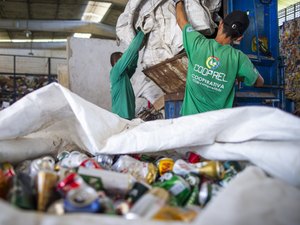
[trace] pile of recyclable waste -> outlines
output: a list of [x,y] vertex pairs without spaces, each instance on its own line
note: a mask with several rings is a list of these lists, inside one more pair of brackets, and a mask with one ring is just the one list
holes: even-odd
[[14,166],[8,162],[0,164],[0,197],[15,206],[22,209],[39,211],[59,215],[70,213],[94,213],[116,215],[122,216],[127,219],[142,218],[156,220],[175,220],[185,222],[191,222],[217,193],[227,186],[231,179],[241,171],[241,164],[236,161],[210,161],[193,152],[189,152],[183,157],[179,157],[161,154],[158,156],[142,154],[120,155],[104,155],[91,156],[79,151],[64,151],[59,153],[56,158],[50,156],[46,156],[32,160],[26,160]]

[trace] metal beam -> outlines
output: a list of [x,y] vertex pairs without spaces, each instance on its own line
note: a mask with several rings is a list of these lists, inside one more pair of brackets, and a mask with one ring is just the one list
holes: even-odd
[[30,43],[32,42],[20,43],[4,42],[0,42],[0,48],[7,48],[12,49],[10,48],[21,49],[43,49],[62,50],[66,50],[66,48],[67,42],[54,42],[40,43],[36,42]]
[[[125,7],[128,1],[129,0],[102,0],[99,2],[105,2],[112,3],[112,4]],[[97,2],[99,1],[97,0],[96,0]]]
[[35,31],[58,32],[83,33],[89,33],[109,38],[115,38],[116,34],[115,27],[107,25],[100,23],[94,23],[78,20],[24,20],[0,19],[0,29],[13,30],[22,30],[20,31],[26,30]]

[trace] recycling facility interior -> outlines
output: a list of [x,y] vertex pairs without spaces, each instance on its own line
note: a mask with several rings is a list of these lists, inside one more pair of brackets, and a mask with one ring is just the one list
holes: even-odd
[[[111,111],[110,85],[109,74],[111,69],[110,60],[110,54],[115,51],[124,51],[127,46],[124,42],[118,43],[116,27],[119,18],[125,10],[128,0],[68,0],[64,1],[56,0],[0,0],[0,111],[6,109],[26,95],[51,83],[56,82],[86,100],[106,110]],[[296,0],[255,0],[251,1],[229,0],[223,0],[218,15],[223,17],[235,10],[247,11],[251,13],[250,25],[241,43],[235,46],[247,55],[263,77],[265,81],[264,86],[259,88],[245,86],[241,83],[237,83],[235,87],[235,94],[234,107],[254,105],[274,107],[300,117],[300,2]],[[144,67],[139,64],[135,76],[131,79],[136,97],[136,115],[144,120],[166,119],[180,117],[180,111],[184,96],[188,57],[183,51],[173,57],[148,67]],[[217,30],[207,38],[214,38]]]
[[[109,55],[116,46],[116,33],[115,28],[119,15],[124,11],[127,0],[117,1],[113,0],[105,1],[42,1],[38,0],[28,1],[0,1],[0,108],[4,109],[25,95],[52,82],[58,82],[83,98],[103,108],[110,110],[110,98],[102,98],[98,96],[109,96],[109,83],[108,76],[110,68]],[[230,1],[224,1],[218,15],[223,16],[235,9],[255,9],[256,16],[239,48],[248,55],[265,79],[265,86],[259,89],[237,86],[235,106],[244,105],[267,105],[280,108],[288,112],[299,115],[300,106],[299,49],[299,20],[300,6],[298,1],[282,1],[252,1],[248,2]],[[178,75],[170,73],[166,75],[170,76],[169,82],[178,86],[169,90],[166,83],[158,78],[155,71],[165,65],[163,63],[156,68],[139,69],[139,73],[143,73],[156,83],[163,92],[164,96],[152,102],[156,109],[161,111],[165,118],[178,117],[182,101],[185,78],[181,79]],[[137,102],[138,112],[141,117],[150,115],[144,110],[150,104],[142,100]],[[170,59],[172,66],[177,66],[172,63],[177,61],[174,59]],[[255,44],[258,38],[260,45]]]

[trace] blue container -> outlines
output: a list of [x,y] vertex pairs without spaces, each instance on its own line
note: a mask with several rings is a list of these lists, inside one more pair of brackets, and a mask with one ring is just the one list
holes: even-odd
[[[265,81],[264,88],[247,87],[243,85],[235,88],[237,92],[236,99],[236,106],[251,105],[267,105],[280,108],[284,110],[289,111],[284,94],[283,84],[284,82],[284,76],[279,55],[279,31],[278,22],[277,1],[275,0],[270,1],[254,0],[245,1],[235,0],[226,0],[228,1],[223,1],[225,10],[224,13],[227,14],[235,10],[247,11],[250,19],[250,24],[240,45],[234,47],[238,48],[247,55],[263,77]],[[260,49],[258,40],[262,40],[264,45],[272,55],[265,54],[265,52]]]
[[184,101],[180,100],[171,100],[169,101],[165,101],[165,119],[176,118],[181,116],[180,113],[181,108],[182,106],[182,102]]

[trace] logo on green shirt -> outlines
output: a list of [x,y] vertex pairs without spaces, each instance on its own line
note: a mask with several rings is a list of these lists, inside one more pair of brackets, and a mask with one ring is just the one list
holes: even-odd
[[218,68],[220,64],[219,58],[212,56],[211,56],[207,58],[206,63],[207,68],[210,69],[214,70]]

